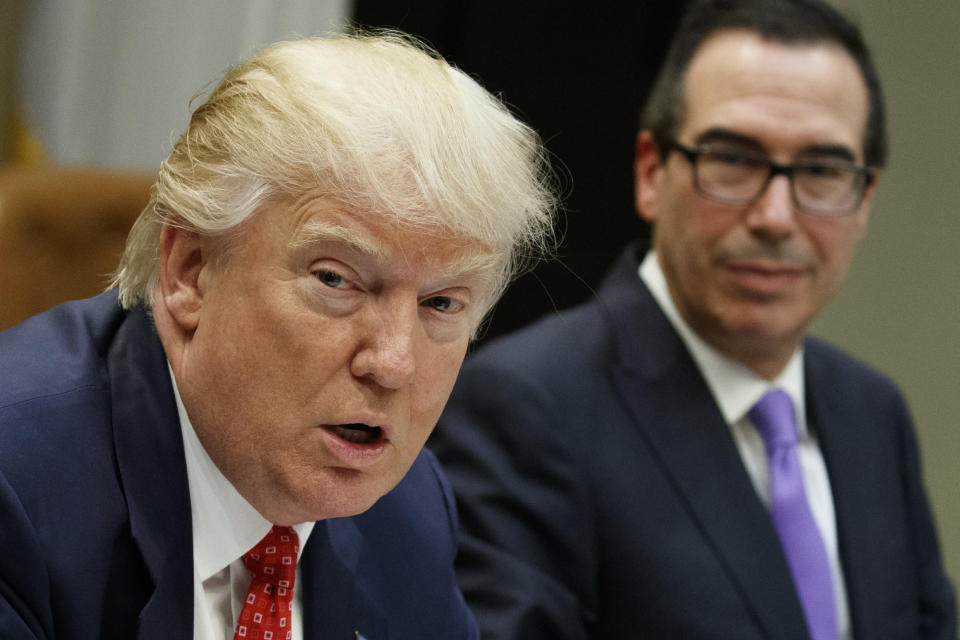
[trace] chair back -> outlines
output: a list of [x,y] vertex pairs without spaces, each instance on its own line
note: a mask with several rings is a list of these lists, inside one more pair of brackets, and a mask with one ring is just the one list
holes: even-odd
[[148,201],[154,176],[80,168],[42,167],[35,168],[7,167],[0,170],[0,331],[61,302],[95,295],[105,288],[118,263],[128,230]]

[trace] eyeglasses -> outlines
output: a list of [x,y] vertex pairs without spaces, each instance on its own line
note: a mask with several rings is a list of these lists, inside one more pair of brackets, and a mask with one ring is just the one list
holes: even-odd
[[738,205],[747,204],[761,197],[774,176],[783,174],[789,179],[793,202],[800,211],[823,216],[840,216],[854,212],[862,203],[866,190],[873,182],[875,170],[835,158],[814,158],[791,164],[782,164],[771,161],[765,154],[724,144],[707,144],[694,148],[687,147],[676,141],[668,141],[664,152],[665,156],[674,150],[682,154],[692,164],[695,190],[707,198],[720,202]]

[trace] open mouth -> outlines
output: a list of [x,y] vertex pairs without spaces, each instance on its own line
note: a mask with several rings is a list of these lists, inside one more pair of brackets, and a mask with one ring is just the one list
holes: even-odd
[[328,429],[345,441],[357,444],[369,444],[377,442],[383,436],[381,427],[371,426],[361,423],[348,423],[350,424],[330,425]]

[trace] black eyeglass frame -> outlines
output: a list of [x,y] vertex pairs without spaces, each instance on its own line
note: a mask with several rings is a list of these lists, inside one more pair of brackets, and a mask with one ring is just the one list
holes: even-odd
[[775,162],[766,157],[765,161],[768,167],[768,174],[756,194],[749,198],[741,199],[721,198],[702,189],[699,183],[697,164],[700,156],[712,150],[705,148],[691,148],[671,138],[664,143],[662,156],[665,163],[670,151],[677,151],[687,159],[693,170],[693,182],[697,193],[709,199],[726,204],[741,205],[751,203],[762,197],[774,176],[785,175],[789,181],[792,201],[799,210],[810,214],[827,217],[839,217],[852,214],[861,206],[867,190],[874,181],[876,172],[872,167],[852,165],[850,169],[856,174],[857,197],[854,203],[848,208],[840,210],[824,210],[812,208],[801,204],[798,200],[794,178],[795,171],[807,167],[801,164],[784,164]]

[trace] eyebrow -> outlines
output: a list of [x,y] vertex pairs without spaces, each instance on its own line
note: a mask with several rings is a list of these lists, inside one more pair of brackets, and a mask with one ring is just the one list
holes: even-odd
[[445,267],[441,272],[444,277],[462,277],[479,276],[492,277],[501,261],[495,253],[483,251],[469,251]]
[[[360,235],[354,231],[343,226],[321,221],[310,221],[300,228],[290,244],[291,249],[300,249],[324,242],[342,242],[359,253],[381,263],[386,262],[389,258],[388,252],[382,245]],[[466,249],[459,258],[440,269],[440,275],[447,278],[477,275],[492,275],[500,265],[502,259],[494,252],[474,248]]]
[[[767,148],[757,139],[723,127],[712,127],[699,134],[694,141],[698,145],[723,142],[741,145],[768,156]],[[856,156],[847,146],[840,144],[817,144],[805,148],[799,151],[796,157],[829,156],[840,158],[852,162],[856,162]]]
[[854,163],[857,161],[855,156],[850,149],[843,145],[835,144],[826,144],[824,145],[816,145],[806,148],[800,152],[799,157],[815,156],[820,157],[827,156],[836,157]]
[[758,139],[737,132],[732,130],[720,127],[712,127],[700,133],[695,139],[695,143],[699,145],[713,143],[723,142],[736,144],[750,148],[763,153],[767,153],[764,146]]
[[387,261],[387,253],[382,246],[368,239],[345,227],[327,222],[311,221],[299,229],[289,245],[294,249],[300,249],[323,242],[335,241],[344,243],[356,251],[380,262]]

